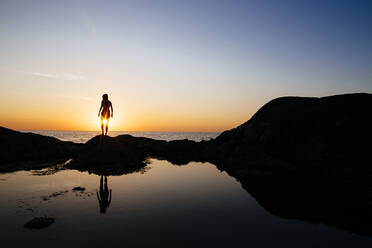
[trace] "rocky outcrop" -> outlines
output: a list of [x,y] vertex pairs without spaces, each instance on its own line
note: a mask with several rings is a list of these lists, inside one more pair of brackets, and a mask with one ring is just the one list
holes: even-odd
[[[70,142],[61,141],[57,139],[36,134],[19,132],[1,127],[0,130],[0,156],[3,158],[0,161],[0,171],[11,171],[23,169],[39,169],[58,164],[64,164],[70,168],[88,171],[99,174],[113,175],[124,174],[139,170],[146,166],[146,161],[148,157],[155,157],[161,159],[166,159],[175,164],[185,164],[191,161],[202,161],[201,151],[207,142],[198,142],[187,140],[166,141],[140,137],[134,137],[130,135],[121,135],[116,137],[102,136],[96,136],[84,144],[77,144]],[[66,161],[70,161],[67,163],[62,163]]]
[[202,161],[201,152],[205,142],[198,142],[187,140],[166,141],[140,137],[134,137],[130,135],[120,135],[116,137],[100,136],[94,137],[85,144],[81,148],[74,158],[74,162],[69,167],[82,170],[87,170],[94,173],[107,175],[124,174],[143,169],[146,166],[147,158],[150,157],[168,160],[174,164],[185,164],[191,161]]
[[222,170],[226,171],[240,182],[245,190],[253,196],[261,206],[274,215],[291,219],[298,219],[313,223],[323,223],[344,230],[362,235],[372,235],[370,224],[372,220],[372,160],[369,143],[372,139],[372,117],[369,113],[372,108],[372,94],[349,94],[320,98],[286,97],[275,99],[262,107],[249,121],[234,129],[226,131],[208,144],[205,153]]
[[297,168],[301,167],[310,168],[327,168],[331,170],[357,169],[366,169],[372,162],[369,144],[372,137],[372,117],[370,113],[372,108],[372,94],[348,94],[318,98],[286,97],[274,99],[262,107],[250,120],[238,127],[224,132],[208,145],[208,157],[214,158],[222,162],[226,167],[254,167],[263,168],[268,167],[272,169],[278,167],[284,168],[289,167]]
[[166,159],[176,164],[182,164],[192,161],[209,161],[215,163],[219,168],[231,171],[248,169],[270,170],[280,174],[286,171],[306,172],[310,170],[323,170],[336,173],[355,171],[368,171],[372,160],[368,143],[372,140],[372,116],[369,112],[372,108],[372,94],[360,93],[317,98],[285,97],[274,99],[262,107],[250,120],[238,127],[224,132],[214,140],[198,142],[187,140],[166,141],[122,135],[115,137],[104,137],[96,136],[85,144],[75,144],[71,142],[64,142],[53,138],[30,133],[23,133],[0,127],[0,134],[1,154],[0,168],[10,164],[20,162],[25,168],[28,163],[32,164],[59,159],[74,158],[73,166],[80,167],[98,167],[104,164],[109,164],[130,169],[137,167],[143,167],[143,163],[148,156]]
[[64,142],[52,137],[44,136],[32,133],[24,133],[1,127],[0,128],[0,171],[9,171],[21,169],[29,169],[46,167],[58,161],[66,161],[68,158],[73,157],[82,145],[71,142]]

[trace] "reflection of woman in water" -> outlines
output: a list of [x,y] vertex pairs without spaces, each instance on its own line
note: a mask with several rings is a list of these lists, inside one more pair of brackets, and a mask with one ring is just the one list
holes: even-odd
[[[113,109],[111,101],[108,100],[108,96],[109,95],[105,94],[102,96],[102,100],[100,108],[98,113],[98,117],[101,116],[101,124],[102,136],[104,133],[104,125],[105,127],[105,135],[107,135],[108,129],[108,124],[110,117],[113,117]],[[111,110],[111,116],[110,113],[110,108]]]
[[107,181],[107,177],[105,176],[104,188],[103,185],[103,176],[101,176],[100,181],[100,185],[99,194],[97,191],[97,196],[99,203],[100,211],[101,213],[105,213],[106,212],[106,208],[108,208],[111,202],[112,196],[112,189],[108,190]]

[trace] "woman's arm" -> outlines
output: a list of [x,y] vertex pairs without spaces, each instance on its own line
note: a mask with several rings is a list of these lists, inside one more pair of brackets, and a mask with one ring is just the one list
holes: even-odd
[[103,107],[102,101],[101,104],[100,108],[98,112],[98,118],[100,115],[101,111]]
[[110,103],[111,113],[111,117],[113,117],[113,107],[111,101]]

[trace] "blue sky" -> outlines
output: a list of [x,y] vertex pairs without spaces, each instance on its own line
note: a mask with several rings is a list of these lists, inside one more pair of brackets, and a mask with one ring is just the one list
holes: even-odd
[[[52,99],[76,99],[65,106],[71,108],[70,104],[83,106],[77,111],[92,114],[102,92],[109,92],[118,107],[122,106],[125,121],[118,118],[117,129],[150,130],[221,130],[232,127],[247,120],[261,106],[270,99],[284,95],[317,96],[356,92],[372,92],[372,30],[372,1],[0,1],[0,8],[0,85],[3,96],[0,102],[0,116],[6,115],[7,103],[12,98],[21,103],[14,111],[18,117],[0,124],[17,127],[35,126],[31,120],[19,118],[29,98],[51,103],[49,112],[58,107],[62,113],[69,112],[61,108],[61,102]],[[144,116],[166,120],[161,124],[150,126]],[[80,122],[78,128],[89,129],[91,124]],[[49,122],[44,129],[62,128]],[[35,111],[41,104],[36,104],[27,111]],[[183,116],[190,116],[187,120]]]

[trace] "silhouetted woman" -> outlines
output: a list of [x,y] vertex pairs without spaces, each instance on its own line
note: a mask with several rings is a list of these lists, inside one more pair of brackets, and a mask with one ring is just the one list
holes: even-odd
[[[111,101],[108,100],[108,96],[109,95],[105,94],[102,96],[102,100],[100,108],[98,113],[98,117],[101,116],[101,124],[102,136],[104,133],[104,126],[106,131],[105,134],[106,135],[107,135],[108,129],[108,124],[110,117],[110,116],[113,117],[113,109]],[[110,108],[111,109],[111,116],[110,114]]]
[[104,188],[103,185],[103,176],[101,176],[100,181],[100,185],[99,194],[97,191],[97,197],[99,202],[100,212],[101,213],[105,213],[107,208],[110,205],[112,197],[112,189],[108,190],[107,181],[107,177],[105,176]]

